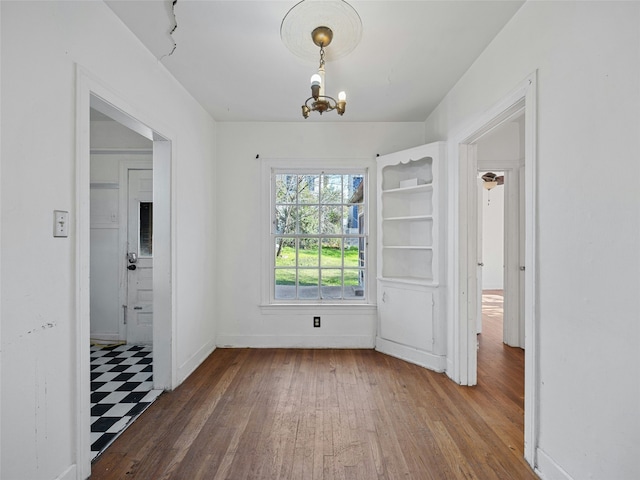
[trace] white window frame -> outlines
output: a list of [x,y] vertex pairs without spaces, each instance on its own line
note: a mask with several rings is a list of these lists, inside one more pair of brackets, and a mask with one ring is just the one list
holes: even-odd
[[[262,237],[264,241],[262,260],[262,307],[313,306],[319,305],[352,308],[371,305],[372,283],[376,281],[373,272],[376,266],[372,262],[372,251],[369,244],[369,225],[370,198],[369,191],[371,187],[368,165],[361,159],[302,160],[280,159],[264,160],[262,167],[262,184],[263,214]],[[306,174],[314,175],[327,174],[355,174],[363,176],[365,184],[363,202],[364,233],[366,254],[364,270],[365,274],[364,294],[362,298],[344,299],[275,299],[275,259],[274,250],[275,238],[281,236],[275,234],[274,217],[275,177],[277,173]]]

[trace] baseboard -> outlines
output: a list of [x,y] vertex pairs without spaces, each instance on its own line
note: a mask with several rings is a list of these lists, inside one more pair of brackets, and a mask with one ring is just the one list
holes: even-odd
[[384,339],[377,337],[375,349],[380,352],[421,366],[437,372],[444,372],[446,368],[446,356],[437,355]]
[[103,342],[108,343],[114,343],[119,342],[125,340],[121,340],[119,334],[115,333],[117,334],[90,334],[90,337],[91,341]]
[[74,464],[70,466],[62,473],[54,480],[76,480],[77,473],[77,469],[75,464]]
[[454,382],[459,383],[454,377],[453,375],[454,373],[454,368],[453,361],[450,357],[446,357],[446,369],[445,371],[448,377],[454,381]]
[[553,459],[542,450],[539,447],[536,451],[536,460],[537,458],[535,473],[543,480],[573,480],[571,476]]
[[218,335],[217,347],[232,348],[319,348],[323,349],[332,348],[339,348],[370,349],[374,348],[375,343],[373,336],[361,335],[329,335],[325,336],[313,335],[306,336],[302,335],[289,336],[275,335],[253,335],[249,336],[235,335]]
[[177,385],[181,384],[184,380],[190,376],[195,370],[216,348],[215,342],[212,340],[202,347],[177,369]]

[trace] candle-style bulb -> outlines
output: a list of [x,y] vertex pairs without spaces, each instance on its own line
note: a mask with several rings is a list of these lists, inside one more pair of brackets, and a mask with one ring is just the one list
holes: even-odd
[[314,86],[320,86],[322,82],[322,79],[320,75],[316,73],[312,75],[310,80],[312,88]]

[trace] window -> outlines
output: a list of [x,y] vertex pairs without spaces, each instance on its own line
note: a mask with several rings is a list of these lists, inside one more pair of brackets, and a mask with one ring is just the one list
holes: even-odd
[[152,256],[153,232],[153,226],[152,222],[153,216],[153,202],[139,202],[139,255],[148,257]]
[[272,170],[271,209],[272,215],[271,242],[273,249],[272,298],[279,302],[313,303],[321,301],[334,302],[361,302],[365,300],[366,258],[366,248],[365,207],[366,175],[364,170],[330,172],[282,170]]

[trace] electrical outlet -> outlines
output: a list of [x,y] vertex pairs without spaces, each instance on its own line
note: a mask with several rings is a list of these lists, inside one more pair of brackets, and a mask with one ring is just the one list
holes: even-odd
[[313,319],[313,324],[314,328],[319,328],[321,325],[321,317],[319,316],[314,316]]

